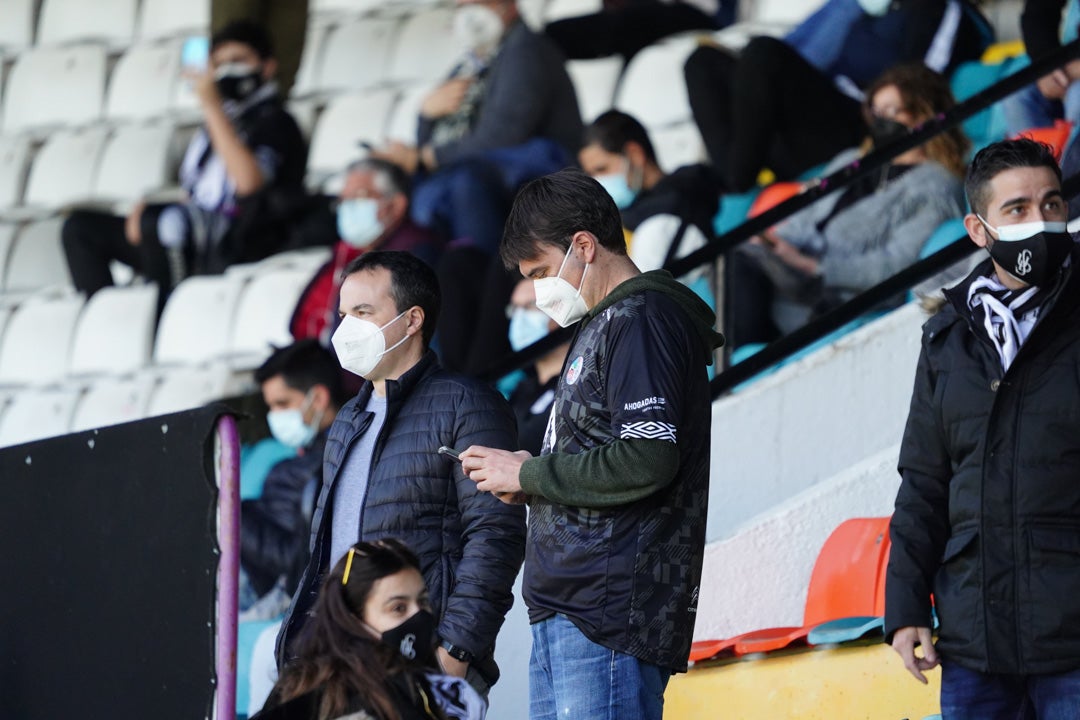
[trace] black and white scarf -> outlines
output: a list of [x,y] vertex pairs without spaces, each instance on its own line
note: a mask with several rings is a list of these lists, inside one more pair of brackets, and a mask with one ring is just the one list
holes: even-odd
[[1065,273],[1059,272],[1054,283],[1044,288],[1033,286],[1012,290],[1004,286],[994,273],[975,279],[968,289],[967,303],[976,325],[982,325],[999,356],[1003,371],[1007,371],[1036,323],[1047,299],[1055,292]]

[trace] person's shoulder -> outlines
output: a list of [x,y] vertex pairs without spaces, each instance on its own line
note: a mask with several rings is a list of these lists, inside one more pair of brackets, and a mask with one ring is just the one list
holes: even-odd
[[458,397],[469,402],[483,403],[497,399],[502,400],[502,396],[490,385],[472,377],[444,368],[440,366],[425,378],[424,382],[428,392],[434,395],[449,395]]

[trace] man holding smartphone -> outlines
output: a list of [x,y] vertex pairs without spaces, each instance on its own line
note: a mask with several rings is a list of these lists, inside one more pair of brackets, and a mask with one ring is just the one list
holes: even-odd
[[560,718],[662,718],[664,689],[672,673],[686,670],[694,625],[704,548],[711,432],[711,403],[706,369],[723,338],[713,330],[714,314],[702,300],[664,271],[641,273],[627,255],[619,211],[606,189],[578,170],[565,170],[526,184],[515,200],[500,250],[502,260],[535,282],[536,306],[563,327],[579,323],[558,383],[540,457],[474,445],[461,453],[463,468],[480,488],[508,502],[528,501],[530,508],[523,591],[532,625],[533,645],[530,666],[530,717],[534,720]]
[[297,124],[283,106],[273,79],[277,67],[270,41],[261,26],[244,20],[229,24],[211,38],[208,71],[186,71],[203,117],[203,124],[190,143],[180,166],[180,184],[186,195],[185,201],[169,203],[138,202],[125,218],[86,209],[73,212],[63,225],[62,238],[75,287],[89,296],[113,282],[109,265],[115,259],[160,285],[159,308],[163,308],[170,290],[188,275],[221,271],[229,264],[265,257],[281,248],[287,223],[274,210],[287,205],[283,198],[302,195],[307,148]]

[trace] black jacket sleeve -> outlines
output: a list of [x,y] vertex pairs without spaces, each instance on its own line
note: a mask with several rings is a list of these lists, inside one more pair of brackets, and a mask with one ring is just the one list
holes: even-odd
[[902,478],[890,527],[891,551],[887,570],[885,620],[886,643],[897,629],[908,626],[930,626],[932,581],[937,571],[948,536],[948,488],[951,475],[951,464],[935,401],[936,379],[927,356],[926,340],[924,346],[919,360],[909,414],[901,446],[899,468]]

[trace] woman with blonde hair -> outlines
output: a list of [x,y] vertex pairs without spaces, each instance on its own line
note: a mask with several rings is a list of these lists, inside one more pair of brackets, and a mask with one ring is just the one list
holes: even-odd
[[[891,162],[855,183],[830,194],[746,243],[734,252],[730,294],[734,321],[728,337],[736,346],[770,341],[906,268],[918,259],[921,249],[937,227],[947,220],[964,216],[963,177],[969,142],[959,128],[953,128],[893,158]],[[885,147],[955,105],[947,79],[922,65],[901,65],[884,72],[867,90],[864,110],[871,133],[862,146],[839,153],[823,171],[826,176],[858,160],[869,151]]]

